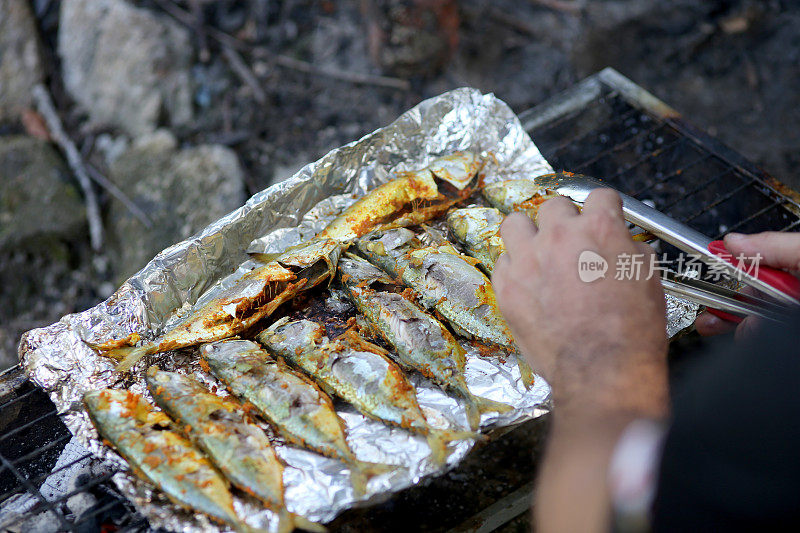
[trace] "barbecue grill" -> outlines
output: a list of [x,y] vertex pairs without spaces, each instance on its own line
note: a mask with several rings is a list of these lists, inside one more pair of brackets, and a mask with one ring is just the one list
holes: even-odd
[[[522,123],[553,167],[602,178],[610,185],[637,198],[650,201],[658,209],[716,239],[729,231],[752,232],[768,230],[794,231],[800,227],[800,195],[761,170],[734,151],[689,124],[677,112],[612,69],[606,69],[521,115]],[[100,467],[90,453],[75,443],[46,394],[27,381],[18,366],[0,374],[0,531],[132,531],[148,529],[148,524],[116,490],[110,480],[114,472]],[[429,529],[434,530],[491,531],[525,512],[530,502],[534,461],[529,450],[539,442],[547,422],[533,419],[476,451],[451,473],[395,495],[389,502],[367,509],[347,511],[333,522],[333,530],[385,530]],[[500,457],[516,463],[510,466],[516,475],[488,467],[486,463]],[[677,251],[664,245],[661,251],[674,258]]]

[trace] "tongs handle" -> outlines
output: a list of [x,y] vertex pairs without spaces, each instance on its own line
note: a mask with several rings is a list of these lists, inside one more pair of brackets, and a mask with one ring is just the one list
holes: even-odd
[[[792,304],[800,304],[800,294],[786,290],[786,276],[794,277],[789,273],[755,276],[747,269],[739,268],[738,262],[734,263],[714,252],[710,247],[714,241],[686,225],[627,195],[620,193],[623,201],[623,210],[628,221],[652,233],[658,237],[684,251],[696,254],[705,263],[715,267],[720,271],[770,296],[783,303]],[[769,268],[770,272],[782,272]]]
[[[788,272],[767,266],[757,265],[755,273],[755,277],[789,295],[795,298],[800,298],[800,279]],[[729,252],[722,240],[711,241],[708,248],[710,252],[740,269],[750,271],[750,266],[746,262],[735,257]],[[709,308],[708,311],[722,319],[738,323],[742,321],[742,317],[723,311],[717,309]]]

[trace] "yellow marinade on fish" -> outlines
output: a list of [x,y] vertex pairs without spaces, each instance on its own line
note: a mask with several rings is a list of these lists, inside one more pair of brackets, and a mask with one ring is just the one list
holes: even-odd
[[224,289],[208,303],[194,310],[181,322],[152,341],[136,347],[125,345],[137,343],[140,335],[134,334],[128,339],[110,341],[92,345],[100,354],[120,361],[117,371],[127,371],[144,356],[222,339],[238,334],[274,312],[276,308],[302,291],[310,289],[332,278],[342,248],[341,244],[331,239],[314,239],[308,242],[288,249],[276,259],[247,273],[231,286]]
[[342,461],[350,468],[353,487],[357,495],[365,495],[369,478],[395,470],[395,466],[370,463],[358,460],[346,441],[345,424],[335,411],[330,397],[306,376],[290,368],[284,363],[274,359],[255,342],[244,340],[224,340],[201,346],[202,359],[212,374],[225,384],[234,395],[251,404],[278,432],[281,436],[291,443]]
[[416,370],[446,389],[454,391],[465,400],[468,420],[471,429],[478,430],[482,412],[508,412],[513,408],[509,405],[472,395],[465,379],[466,353],[447,328],[432,315],[424,311],[409,297],[402,293],[403,289],[382,271],[367,261],[352,256],[342,258],[338,264],[339,275],[343,285],[359,311],[369,322],[374,330],[380,334],[396,351],[389,356],[395,358],[401,366]]
[[436,429],[430,426],[417,401],[415,389],[401,370],[387,355],[385,350],[365,340],[352,330],[348,330],[341,336],[331,340],[325,334],[324,325],[308,320],[291,320],[287,317],[278,321],[269,328],[258,335],[257,339],[271,351],[285,358],[313,378],[324,390],[345,400],[366,416],[425,435],[431,448],[431,460],[437,465],[444,465],[448,456],[447,443],[454,440],[473,439],[480,436],[472,432],[455,431]]
[[463,245],[467,253],[479,261],[481,267],[487,274],[491,274],[497,259],[505,250],[505,246],[499,234],[500,226],[504,218],[504,214],[500,210],[489,207],[467,207],[450,211],[447,216],[446,222],[451,234]]
[[[408,226],[423,223],[445,213],[449,208],[466,197],[470,191],[467,187],[484,163],[480,158],[468,152],[457,152],[434,160],[426,169],[396,173],[397,177],[370,191],[347,208],[326,227],[318,236],[332,239],[342,242],[350,241],[378,228]],[[457,191],[448,195],[441,192],[436,180],[445,182],[453,186]]]
[[534,376],[530,367],[518,350],[509,327],[500,312],[490,280],[475,265],[476,260],[461,254],[442,236],[428,228],[424,237],[432,242],[425,245],[414,232],[404,227],[388,230],[371,232],[356,242],[357,248],[368,260],[402,281],[419,295],[423,306],[437,311],[444,317],[457,333],[513,351],[516,355],[523,383],[528,387],[533,384]]
[[154,366],[148,369],[146,377],[147,385],[156,402],[177,424],[191,441],[203,450],[220,471],[234,486],[259,499],[269,508],[276,512],[279,518],[278,532],[292,531],[296,526],[313,531],[325,531],[324,527],[289,512],[285,507],[283,477],[284,466],[278,458],[266,434],[250,420],[246,412],[240,404],[229,397],[223,398],[210,391],[195,378],[185,374],[163,371]]
[[139,395],[123,390],[107,389],[87,392],[83,399],[89,415],[100,436],[126,460],[135,474],[159,488],[171,501],[185,508],[205,514],[216,521],[226,523],[241,531],[251,530],[234,511],[233,500],[226,481],[203,454],[188,440],[178,433],[169,429],[170,419],[162,412],[158,411]]

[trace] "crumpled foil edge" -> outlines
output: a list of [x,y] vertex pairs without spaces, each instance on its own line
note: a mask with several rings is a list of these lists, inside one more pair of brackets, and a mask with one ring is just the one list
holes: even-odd
[[[464,87],[421,102],[389,125],[332,151],[286,180],[252,196],[246,204],[186,240],[167,248],[119,288],[109,299],[86,311],[65,316],[56,324],[26,332],[19,345],[20,363],[30,379],[48,393],[71,432],[98,457],[122,470],[112,478],[121,491],[154,526],[176,531],[223,531],[227,528],[169,502],[158,491],[129,472],[126,462],[101,442],[84,409],[81,399],[85,391],[107,387],[123,387],[150,397],[143,385],[142,370],[125,379],[113,372],[114,362],[98,356],[84,341],[99,342],[137,332],[148,340],[175,322],[201,298],[205,300],[253,266],[245,251],[277,251],[310,237],[357,196],[389,179],[393,172],[422,168],[436,157],[462,149],[486,156],[485,182],[526,177],[553,172],[511,110],[495,96]],[[285,462],[286,503],[289,510],[324,523],[348,508],[381,501],[425,477],[443,472],[428,463],[425,439],[365,418],[348,406],[336,406],[348,428],[348,440],[360,460],[401,464],[404,468],[371,480],[367,496],[357,499],[350,486],[348,474],[342,463],[303,450],[276,443],[276,451]],[[480,356],[468,348],[467,380],[473,393],[515,405],[512,413],[483,415],[481,428],[504,427],[540,416],[549,410],[549,386],[540,378],[529,391],[522,387],[514,358],[502,353],[492,357]],[[466,428],[466,416],[460,400],[447,395],[423,377],[412,373],[410,377],[417,388],[419,402],[433,426]],[[161,368],[191,373],[224,390],[213,378],[202,371],[188,350],[156,357]],[[274,514],[244,497],[236,497],[236,507],[252,526],[273,529],[277,526]],[[676,332],[686,326],[688,308],[680,302],[670,307],[669,323]],[[472,448],[473,441],[459,441],[453,448],[447,467],[456,465]]]

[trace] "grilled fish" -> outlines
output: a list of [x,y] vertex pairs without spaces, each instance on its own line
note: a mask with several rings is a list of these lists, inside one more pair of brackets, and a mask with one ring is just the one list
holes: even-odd
[[544,202],[559,195],[551,190],[543,188],[530,179],[514,179],[488,184],[483,188],[482,194],[491,205],[506,214],[516,211],[522,212],[535,220],[539,209]]
[[[465,152],[457,152],[433,161],[426,169],[399,173],[396,178],[370,191],[346,209],[317,236],[333,239],[342,242],[349,241],[379,227],[407,226],[422,223],[444,213],[455,203],[467,196],[469,191],[463,191],[482,165],[482,160],[473,154]],[[441,193],[435,179],[443,180],[462,192],[449,196]]]
[[282,436],[289,442],[345,462],[351,470],[351,479],[356,494],[365,494],[368,478],[396,469],[390,465],[379,465],[358,460],[346,442],[344,423],[336,413],[330,398],[316,386],[314,382],[275,360],[264,350],[254,342],[243,340],[227,340],[204,345],[201,349],[202,358],[212,374],[226,384],[232,393],[253,405],[260,414],[273,425]]
[[204,451],[221,472],[233,485],[259,499],[279,514],[279,531],[292,531],[296,525],[312,531],[325,531],[325,528],[287,511],[284,504],[283,465],[276,455],[268,438],[260,428],[248,420],[247,414],[237,402],[229,398],[222,398],[211,392],[193,377],[178,373],[162,371],[155,366],[148,369],[146,379],[148,387],[158,406],[180,425],[188,438]]
[[144,356],[230,337],[248,328],[264,317],[270,315],[277,307],[301,292],[332,278],[342,248],[340,244],[330,239],[315,239],[287,250],[276,259],[249,272],[229,288],[224,289],[213,299],[196,310],[174,327],[151,342],[137,347],[125,346],[126,343],[135,344],[139,338],[135,333],[127,340],[116,340],[92,346],[101,354],[121,361],[117,367],[117,371],[127,371]]
[[453,210],[449,212],[446,220],[448,228],[458,241],[463,244],[468,254],[480,261],[482,268],[490,275],[497,259],[505,250],[504,244],[499,234],[500,226],[504,218],[503,213],[497,209],[488,207],[470,207]]
[[440,430],[431,428],[417,402],[416,391],[401,370],[388,358],[385,350],[366,341],[352,330],[348,330],[338,338],[330,340],[326,337],[324,326],[309,320],[290,321],[288,317],[280,320],[258,335],[258,340],[270,350],[284,357],[316,380],[323,389],[344,399],[366,416],[422,434],[426,437],[431,448],[431,460],[438,465],[443,465],[448,455],[447,443],[456,440],[477,437],[475,433]]
[[[467,415],[472,430],[479,429],[481,412],[508,412],[511,406],[476,396],[470,392],[465,379],[466,353],[453,336],[439,321],[402,294],[398,293],[401,289],[384,272],[366,261],[353,257],[345,257],[340,260],[338,268],[343,284],[360,312],[365,316],[375,330],[396,349],[398,362],[404,367],[415,369],[444,388],[452,390],[461,395],[467,402]],[[391,290],[382,290],[387,285]]]
[[207,515],[215,520],[229,524],[238,530],[245,531],[250,529],[235,512],[227,483],[210,462],[191,442],[178,433],[169,429],[170,420],[163,412],[155,411],[152,405],[136,394],[122,390],[107,389],[87,392],[84,396],[84,401],[90,417],[101,437],[117,451],[130,465],[134,473],[156,486],[178,505]]
[[533,382],[533,372],[516,347],[510,330],[499,310],[490,280],[448,242],[438,236],[433,243],[426,245],[411,231],[403,227],[389,230],[372,232],[357,241],[358,250],[371,262],[397,277],[419,294],[424,307],[438,311],[458,333],[500,346],[515,352],[523,381],[529,387]]

